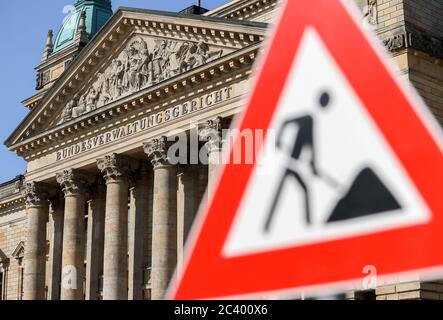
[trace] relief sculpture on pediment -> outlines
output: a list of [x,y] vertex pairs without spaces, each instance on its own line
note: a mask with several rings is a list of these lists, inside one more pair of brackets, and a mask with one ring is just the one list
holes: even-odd
[[60,124],[95,110],[123,96],[131,94],[212,61],[222,56],[224,50],[211,50],[207,44],[202,41],[198,42],[157,39],[151,39],[145,40],[141,37],[137,37],[129,43],[116,59],[112,60],[111,64],[102,72],[98,73],[95,78],[95,82],[82,94],[76,94],[66,105],[63,111]]

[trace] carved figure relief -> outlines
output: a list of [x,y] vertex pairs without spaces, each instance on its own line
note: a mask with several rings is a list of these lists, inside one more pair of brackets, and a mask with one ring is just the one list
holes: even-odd
[[95,83],[81,96],[77,94],[66,105],[63,111],[60,124],[100,108],[121,97],[133,93],[210,62],[222,56],[224,50],[215,50],[211,51],[208,45],[202,41],[197,43],[188,41],[162,40],[154,40],[146,41],[140,37],[131,41],[118,57],[111,62],[107,69],[97,75]]

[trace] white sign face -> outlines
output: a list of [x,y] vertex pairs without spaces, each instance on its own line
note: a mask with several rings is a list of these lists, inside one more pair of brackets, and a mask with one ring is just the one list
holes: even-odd
[[430,211],[379,129],[314,29],[310,28],[305,32],[300,49],[295,59],[285,88],[270,127],[274,130],[277,143],[275,153],[262,153],[260,163],[255,168],[222,254],[229,257],[279,249],[372,233],[430,221]]

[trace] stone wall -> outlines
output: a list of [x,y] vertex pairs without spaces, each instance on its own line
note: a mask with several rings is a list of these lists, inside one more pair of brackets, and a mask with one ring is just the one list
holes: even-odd
[[403,0],[377,0],[377,21],[379,29],[384,28],[388,28],[396,25],[396,26],[404,24],[405,21]]
[[[442,17],[443,11],[443,1],[439,0],[403,0],[404,14],[407,25],[412,25],[421,31],[440,38],[443,36],[443,21]],[[394,1],[398,2],[401,0],[396,0]],[[393,3],[393,0],[389,1]]]
[[437,281],[435,282],[413,282],[399,283],[380,287],[375,290],[377,300],[443,300],[443,281]]
[[400,69],[404,79],[408,80],[408,84],[415,87],[439,122],[443,125],[443,19],[443,1],[437,0],[356,0],[363,12],[370,3],[376,3],[376,31],[384,45],[391,53]]
[[408,57],[409,63],[409,78],[411,82],[416,88],[438,120],[443,124],[443,18],[443,1],[439,0],[403,0],[404,4],[404,10],[407,28],[409,32],[426,35],[416,40],[415,47],[416,50],[411,50]]
[[410,52],[408,55],[409,75],[409,79],[411,83],[417,90],[424,99],[427,105],[436,117],[439,122],[443,125],[443,60],[437,59],[427,54],[420,52]]
[[18,204],[5,210],[0,211],[0,250],[6,255],[9,260],[9,264],[7,272],[7,278],[6,282],[7,288],[7,293],[5,298],[8,300],[17,300],[19,297],[19,260],[14,257],[13,254],[21,242],[25,242],[26,230],[26,216],[24,204]]

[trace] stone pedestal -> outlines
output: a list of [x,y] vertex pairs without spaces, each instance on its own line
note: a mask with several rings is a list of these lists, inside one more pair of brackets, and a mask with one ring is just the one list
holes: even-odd
[[26,241],[26,247],[24,259],[24,281],[23,279],[24,300],[45,300],[45,282],[46,260],[46,225],[48,218],[48,212],[49,210],[47,198],[47,189],[41,184],[34,182],[26,185],[25,195],[26,199],[27,220]]
[[91,195],[91,200],[88,201],[88,214],[87,237],[87,248],[86,281],[86,300],[99,300],[99,278],[103,273],[104,247],[105,210],[106,202],[106,187],[103,180],[100,178]]
[[128,184],[128,176],[130,169],[130,163],[129,159],[123,156],[113,154],[97,160],[98,167],[104,175],[107,187],[106,198],[105,231],[104,260],[103,297],[104,300],[127,300],[128,296],[128,206],[129,191]]
[[164,299],[166,291],[176,266],[177,260],[177,168],[169,163],[167,156],[167,151],[168,147],[166,138],[163,137],[159,139],[155,139],[144,145],[144,149],[149,157],[154,168],[154,189],[153,208],[152,255],[152,299],[157,300]]
[[63,241],[62,268],[61,291],[61,300],[80,300],[84,299],[83,290],[83,282],[85,274],[84,262],[85,256],[85,248],[84,244],[85,238],[85,225],[86,203],[85,196],[87,184],[85,175],[77,171],[71,170],[66,170],[57,174],[57,181],[62,186],[65,197]]

